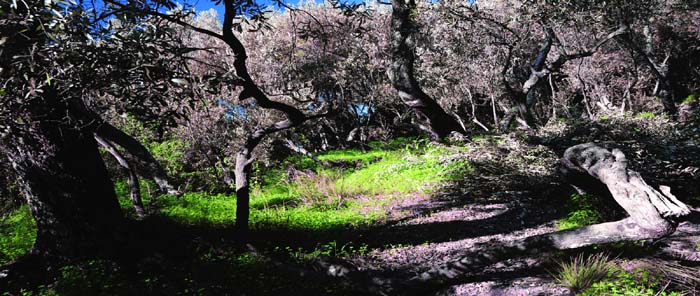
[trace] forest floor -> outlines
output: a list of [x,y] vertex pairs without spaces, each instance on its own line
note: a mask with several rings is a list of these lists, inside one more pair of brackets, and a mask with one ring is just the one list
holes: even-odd
[[[650,295],[699,295],[700,275],[696,269],[700,260],[700,219],[696,213],[680,223],[677,232],[661,241],[606,245],[566,252],[539,253],[535,256],[509,258],[477,270],[468,270],[425,283],[414,280],[423,273],[450,265],[464,255],[536,235],[620,218],[623,213],[609,197],[578,193],[558,172],[559,159],[566,147],[592,141],[604,146],[619,148],[628,156],[632,169],[639,171],[648,183],[669,185],[676,196],[693,207],[700,207],[700,128],[696,125],[673,125],[661,119],[612,118],[579,125],[563,123],[549,127],[537,135],[515,132],[508,135],[477,136],[468,142],[446,145],[409,140],[373,144],[371,150],[332,151],[318,155],[324,166],[300,157],[289,158],[282,166],[265,172],[251,201],[251,235],[248,245],[239,245],[233,230],[236,197],[191,191],[180,197],[162,196],[153,202],[154,214],[142,221],[132,220],[123,254],[110,258],[95,258],[64,267],[48,281],[8,295],[357,295],[381,292],[391,295]],[[0,219],[0,264],[8,263],[28,250],[33,239],[31,218],[25,206]],[[604,254],[613,268],[583,289],[573,289],[555,278],[565,273],[562,267],[581,254]],[[132,214],[123,182],[116,186],[126,212]]]

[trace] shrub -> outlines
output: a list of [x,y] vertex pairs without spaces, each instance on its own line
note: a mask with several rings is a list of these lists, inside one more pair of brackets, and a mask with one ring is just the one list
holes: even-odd
[[585,257],[582,253],[575,257],[569,262],[558,262],[559,272],[554,276],[557,282],[575,291],[582,291],[592,286],[610,274],[613,269],[614,265],[607,254],[599,253]]
[[150,150],[156,160],[163,164],[165,169],[170,176],[179,176],[183,171],[183,161],[185,154],[185,143],[181,140],[167,140],[169,141],[157,142],[151,142],[149,145]]

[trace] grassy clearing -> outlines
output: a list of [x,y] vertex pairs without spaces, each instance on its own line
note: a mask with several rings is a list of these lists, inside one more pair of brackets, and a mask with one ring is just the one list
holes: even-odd
[[[251,200],[251,228],[255,230],[284,230],[322,232],[338,229],[356,228],[376,223],[385,217],[382,207],[394,199],[401,198],[402,194],[419,193],[428,193],[436,190],[443,181],[462,177],[474,171],[465,160],[444,158],[461,152],[461,147],[449,147],[404,139],[385,144],[373,143],[374,150],[364,152],[357,150],[330,151],[317,156],[324,161],[359,162],[359,167],[342,169],[321,167],[308,159],[290,158],[292,162],[314,171],[288,181],[286,169],[274,169],[263,174],[262,186],[254,190]],[[186,225],[200,225],[226,228],[233,226],[235,221],[236,201],[235,195],[213,194],[201,192],[187,192],[182,197],[160,196],[154,205],[160,215]],[[5,263],[25,253],[32,246],[36,226],[26,206],[0,220],[0,263]],[[128,184],[122,180],[114,185],[122,207],[128,216],[135,217],[129,194]],[[143,202],[149,205],[154,184],[141,180],[141,186]]]
[[[322,161],[360,162],[359,167],[344,169],[326,168],[298,158],[291,159],[295,169],[306,166],[306,171],[297,170],[294,177],[289,178],[289,169],[274,169],[264,173],[265,178],[253,192],[251,199],[251,229],[281,229],[322,231],[346,227],[358,227],[376,222],[386,216],[379,208],[390,200],[375,197],[382,194],[401,193],[426,193],[435,190],[442,181],[460,177],[473,171],[468,163],[460,160],[445,160],[444,157],[458,152],[460,148],[448,148],[443,146],[430,145],[397,150],[375,150],[367,152],[356,150],[332,151],[317,156]],[[159,199],[160,213],[185,224],[205,224],[225,227],[234,224],[236,205],[235,195],[211,195],[204,193],[187,193],[180,198],[166,196]],[[368,212],[366,208],[375,206],[376,210]]]
[[[345,233],[380,222],[387,216],[382,207],[409,194],[431,193],[438,190],[443,181],[462,177],[474,171],[469,163],[461,159],[448,157],[459,153],[463,148],[405,141],[381,146],[375,143],[375,149],[367,152],[356,150],[332,151],[317,156],[323,161],[340,163],[341,167],[323,167],[308,159],[293,157],[278,168],[257,171],[251,198],[251,229],[263,232],[314,234],[314,243],[306,245],[260,245],[262,253],[301,264],[322,255],[347,257],[367,254],[370,250],[368,244],[351,242],[335,234]],[[314,293],[325,291],[329,294],[342,295],[345,288],[327,279],[310,279],[296,274],[278,270],[268,259],[235,249],[220,242],[207,242],[196,245],[184,269],[153,257],[154,262],[140,262],[136,274],[111,261],[93,260],[64,267],[57,282],[27,295],[124,295],[150,293],[181,295],[214,294],[233,291],[251,295],[267,295],[294,291]],[[158,197],[153,203],[154,215],[166,218],[180,225],[202,227],[209,229],[229,229],[235,225],[236,195],[188,192],[179,197],[166,195]],[[2,220],[0,251],[13,259],[27,251],[34,239],[33,220],[26,207]],[[135,217],[126,182],[116,182],[115,187],[122,208],[128,216]],[[142,180],[141,187],[144,204],[151,204],[152,197],[149,189],[156,190],[154,184]]]

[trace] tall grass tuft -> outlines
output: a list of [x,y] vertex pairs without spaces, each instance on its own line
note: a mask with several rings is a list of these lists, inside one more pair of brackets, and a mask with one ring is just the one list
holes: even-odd
[[301,203],[308,206],[325,209],[334,209],[338,210],[348,205],[347,201],[360,194],[355,190],[350,190],[339,176],[329,171],[323,171],[319,173],[311,173],[299,174],[294,181],[296,183],[297,189]]
[[555,280],[562,285],[571,289],[576,292],[584,290],[590,287],[595,283],[605,278],[613,271],[615,266],[609,256],[602,253],[585,256],[581,253],[568,262],[562,261],[558,263],[558,273],[554,276]]

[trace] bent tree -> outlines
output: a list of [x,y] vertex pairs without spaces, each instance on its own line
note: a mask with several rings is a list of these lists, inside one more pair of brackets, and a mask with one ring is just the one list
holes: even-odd
[[[285,118],[268,125],[259,125],[248,135],[236,155],[235,177],[236,199],[236,226],[241,239],[245,240],[249,228],[250,204],[250,175],[254,158],[253,153],[256,147],[269,135],[298,126],[308,120],[324,116],[320,115],[308,116],[294,106],[284,103],[271,100],[268,96],[258,85],[251,76],[248,69],[246,48],[233,31],[242,29],[237,21],[238,17],[248,17],[252,15],[261,15],[263,11],[262,7],[254,2],[240,2],[232,0],[223,0],[224,14],[220,33],[191,24],[188,20],[188,12],[168,14],[162,13],[156,10],[150,10],[145,13],[158,17],[196,32],[222,41],[233,53],[233,61],[232,65],[236,78],[227,80],[222,83],[228,83],[230,87],[240,89],[237,99],[241,101],[253,99],[257,107],[282,113]],[[130,9],[129,5],[110,0],[106,2],[120,8]]]
[[393,85],[403,103],[412,109],[420,120],[424,121],[428,126],[419,126],[430,133],[432,140],[445,138],[453,132],[466,133],[461,124],[452,116],[447,113],[434,99],[424,92],[415,76],[416,43],[414,34],[418,32],[418,24],[414,18],[417,11],[417,6],[415,0],[392,0],[391,30],[391,63],[389,71],[389,75]]
[[481,250],[466,254],[448,263],[425,272],[413,279],[417,282],[451,279],[503,259],[527,255],[541,254],[548,251],[572,249],[601,244],[626,241],[657,240],[673,233],[680,218],[690,213],[689,207],[675,197],[668,186],[660,186],[658,191],[646,183],[641,177],[639,173],[629,169],[625,155],[618,149],[608,150],[593,143],[584,143],[569,148],[565,151],[562,161],[562,170],[572,180],[592,179],[603,184],[609,191],[614,199],[628,214],[626,218],[616,221],[595,224],[558,232],[535,236],[522,240],[495,246],[487,250]]
[[566,232],[552,234],[550,237],[554,246],[559,249],[574,248],[597,244],[621,241],[631,241],[651,239],[658,239],[674,232],[676,225],[676,219],[690,213],[690,209],[673,195],[668,186],[660,186],[658,191],[650,186],[641,178],[640,174],[627,168],[627,160],[624,154],[618,149],[608,150],[591,143],[587,143],[574,146],[566,150],[562,160],[565,171],[569,174],[587,174],[605,184],[614,199],[627,213],[629,217],[616,221],[586,226]]

